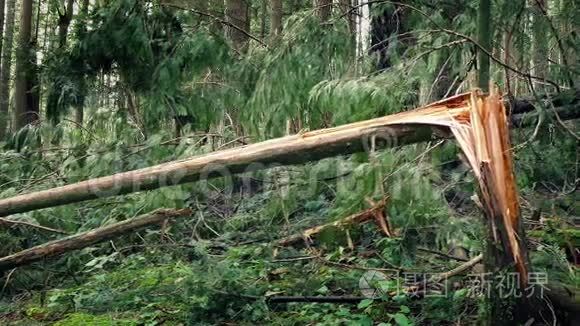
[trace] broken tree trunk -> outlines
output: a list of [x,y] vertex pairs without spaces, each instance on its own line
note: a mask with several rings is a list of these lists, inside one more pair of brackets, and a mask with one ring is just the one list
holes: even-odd
[[[441,137],[450,135],[441,128],[432,128],[422,123],[413,123],[413,117],[428,115],[434,112],[446,117],[450,114],[458,115],[467,113],[469,109],[468,100],[470,94],[464,94],[423,109],[405,112],[376,119],[271,140],[263,142],[194,157],[186,160],[170,162],[156,166],[94,179],[51,189],[0,200],[0,217],[60,205],[148,190],[199,180],[252,171],[282,165],[298,164],[334,156],[364,151],[378,145],[393,146],[430,140],[434,133]],[[450,103],[457,108],[449,108]]]
[[[205,179],[258,170],[283,165],[299,164],[334,156],[350,154],[380,147],[391,147],[430,140],[437,137],[446,137],[450,135],[448,126],[449,118],[469,120],[469,101],[470,93],[466,93],[430,105],[424,108],[342,126],[294,135],[245,146],[194,157],[186,160],[176,161],[142,169],[89,180],[56,188],[0,200],[0,217],[50,207],[147,190]],[[520,115],[511,117],[517,121],[519,126],[526,125],[524,119]],[[576,103],[572,108],[574,112],[580,112],[580,106]]]
[[190,216],[192,212],[190,209],[182,209],[178,210],[172,209],[160,209],[151,213],[117,223],[50,242],[18,252],[0,259],[0,273],[7,270],[23,265],[29,264],[40,260],[46,258],[60,255],[67,252],[87,247],[94,244],[105,241],[118,236],[147,226],[165,221],[170,218]]

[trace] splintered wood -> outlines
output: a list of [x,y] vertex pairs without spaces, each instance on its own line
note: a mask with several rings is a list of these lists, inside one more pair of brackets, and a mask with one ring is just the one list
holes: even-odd
[[511,257],[520,277],[520,281],[523,285],[527,284],[527,273],[525,248],[522,248],[518,234],[518,228],[520,212],[515,177],[513,171],[507,114],[504,103],[498,91],[494,89],[488,97],[477,91],[463,94],[434,103],[426,107],[385,117],[324,130],[315,131],[302,135],[306,137],[314,137],[326,133],[350,129],[355,126],[366,128],[382,128],[386,125],[397,125],[414,124],[436,126],[449,128],[468,160],[479,184],[481,200],[494,242],[502,247]]
[[510,148],[508,124],[505,107],[498,92],[494,91],[489,95],[483,95],[478,90],[446,99],[415,110],[403,112],[379,118],[321,130],[313,131],[193,157],[189,159],[170,162],[142,169],[89,180],[60,187],[0,200],[0,217],[44,208],[160,188],[194,181],[265,169],[282,165],[300,164],[334,156],[372,150],[379,146],[399,146],[453,135],[466,156],[479,183],[481,198],[493,240],[503,248],[504,255],[497,257],[504,267],[508,257],[508,264],[514,263],[523,285],[527,283],[527,276],[525,247],[518,236],[519,206]]
[[502,246],[504,251],[510,254],[520,277],[521,285],[527,284],[528,276],[526,262],[526,253],[518,234],[520,211],[515,177],[513,168],[507,116],[503,101],[496,90],[492,90],[491,94],[486,97],[473,93],[470,97],[470,117],[468,123],[458,123],[449,125],[458,143],[468,160],[479,184],[481,200],[494,242]]

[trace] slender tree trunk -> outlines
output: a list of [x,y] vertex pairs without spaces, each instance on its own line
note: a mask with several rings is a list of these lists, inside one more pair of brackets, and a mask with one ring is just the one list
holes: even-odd
[[8,108],[9,108],[10,88],[11,65],[13,45],[14,26],[15,6],[15,0],[8,0],[6,4],[5,37],[4,36],[3,50],[1,60],[1,64],[2,68],[0,72],[0,140],[4,139],[7,131],[7,123],[9,119]]
[[32,50],[33,46],[31,38],[32,24],[33,4],[33,0],[23,0],[21,8],[20,26],[18,44],[18,48],[16,61],[15,96],[14,124],[15,130],[19,130],[25,126],[32,123],[38,119],[38,107],[34,100],[33,84],[34,80],[34,71],[36,67],[35,57]]
[[404,6],[398,4],[394,4],[385,7],[370,5],[371,24],[370,28],[371,38],[371,45],[370,52],[375,54],[377,58],[377,62],[376,66],[377,70],[383,70],[393,66],[392,57],[392,53],[395,49],[400,53],[406,47],[410,45],[410,42],[398,39],[394,40],[389,38],[395,38],[397,34],[405,33],[408,29],[405,25],[407,10]]
[[[83,95],[75,107],[74,118],[77,125],[82,127],[84,120],[85,94],[87,85],[86,87],[85,77],[83,72],[78,72],[84,75],[80,79],[81,85],[78,86],[82,88],[81,92]],[[82,37],[87,33],[86,20],[88,19],[89,7],[90,3],[89,0],[82,0],[80,11],[80,16],[77,20],[78,32],[77,32],[80,37]],[[70,10],[71,15],[73,10],[73,8],[71,3]]]
[[[3,43],[3,31],[4,27],[5,11],[5,0],[0,0],[0,57],[2,53]],[[1,65],[0,67],[0,72],[1,70]]]
[[226,35],[232,42],[235,50],[241,53],[246,51],[248,47],[248,43],[249,39],[247,34],[250,30],[249,3],[245,0],[225,0],[225,17],[227,22],[234,26],[226,26]]
[[[3,43],[4,35],[3,30],[4,32],[5,7],[5,0],[0,0],[0,58],[2,57]],[[0,108],[0,141],[3,141],[6,126],[5,123],[7,116]],[[0,76],[2,76],[2,70],[3,68],[0,62]],[[2,81],[0,78],[0,89],[2,86]],[[1,97],[0,101],[2,101]]]
[[62,14],[59,10],[58,25],[58,32],[59,48],[64,48],[66,45],[68,31],[72,18],[73,14],[73,10],[74,0],[68,0],[65,7],[63,8],[64,12]]
[[[198,11],[204,13],[208,13],[208,1],[204,0],[195,0],[193,4],[193,8]],[[198,18],[199,19],[203,21],[207,20],[206,19],[206,17],[200,15]]]
[[[478,16],[478,40],[480,45],[490,53],[492,52],[491,41],[491,0],[480,0]],[[484,91],[488,91],[490,78],[490,60],[489,55],[480,50],[478,52],[478,70],[477,85]]]
[[313,5],[321,21],[324,22],[328,21],[330,19],[332,12],[332,8],[333,0],[313,0]]
[[549,55],[548,50],[548,40],[547,36],[549,33],[549,27],[546,20],[548,18],[544,16],[544,12],[547,12],[547,4],[546,0],[529,0],[531,9],[532,21],[532,75],[543,78],[547,76],[548,68],[548,59]]
[[265,40],[266,38],[267,29],[266,29],[268,13],[268,1],[266,0],[262,0],[261,3],[261,10],[260,31],[260,36],[262,40]]
[[270,20],[271,24],[270,33],[273,39],[282,32],[282,28],[283,6],[282,0],[271,0],[271,13]]
[[349,30],[352,36],[354,42],[356,36],[356,32],[355,15],[353,10],[352,1],[350,0],[340,0],[341,12],[344,16],[347,22]]

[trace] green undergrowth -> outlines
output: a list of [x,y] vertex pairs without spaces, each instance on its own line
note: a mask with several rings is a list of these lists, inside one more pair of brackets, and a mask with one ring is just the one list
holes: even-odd
[[[457,266],[458,262],[421,250],[426,249],[445,252],[457,245],[465,249],[470,257],[482,252],[484,231],[478,210],[466,202],[457,203],[447,194],[450,187],[456,193],[473,194],[473,179],[464,168],[449,170],[446,163],[458,153],[452,144],[443,144],[438,150],[425,155],[426,145],[414,145],[401,149],[329,159],[303,166],[279,167],[231,178],[219,179],[81,204],[58,207],[20,215],[16,218],[75,233],[136,216],[161,207],[192,207],[193,216],[171,222],[163,232],[157,228],[150,228],[72,253],[15,270],[3,289],[0,304],[0,320],[4,323],[18,325],[210,325],[218,324],[327,325],[409,325],[477,322],[482,312],[481,299],[468,296],[465,281],[460,275],[444,285],[446,295],[416,299],[390,293],[399,289],[406,280],[404,272],[427,274],[447,271]],[[531,257],[536,270],[548,272],[551,279],[578,287],[578,273],[566,256],[566,247],[577,246],[578,236],[565,212],[560,209],[561,217],[552,217],[530,231],[530,237],[541,244],[533,250]],[[374,223],[332,229],[313,238],[309,246],[278,247],[273,244],[279,239],[369,208],[368,199],[377,201],[389,197],[385,212],[396,233],[395,237],[385,238]],[[372,284],[383,295],[351,304],[309,303],[270,303],[269,296],[361,296],[360,279],[371,269],[385,269],[386,279]],[[7,232],[0,232],[4,246],[0,249],[5,254],[57,238],[52,234],[25,228],[12,228]],[[39,183],[23,180],[3,189],[3,195],[60,183],[57,177],[51,176]],[[106,160],[101,169],[84,170],[88,175],[109,173],[117,167],[106,166]],[[522,192],[524,197],[550,198],[527,187]],[[523,214],[527,219],[533,214],[533,207],[524,205]],[[62,166],[67,174],[77,168]],[[173,158],[191,153],[173,152]],[[42,175],[38,167],[30,174]],[[56,164],[57,156],[46,162]],[[87,160],[87,165],[99,162]]]
[[[270,295],[305,295],[316,296],[339,295],[360,295],[359,280],[366,271],[353,268],[339,268],[315,259],[297,260],[291,258],[305,253],[290,249],[280,252],[275,259],[271,247],[266,245],[248,245],[230,248],[221,255],[212,255],[207,252],[199,253],[195,260],[184,259],[166,263],[156,257],[167,254],[167,249],[153,249],[113,259],[100,268],[77,275],[79,284],[68,282],[4,307],[2,313],[23,324],[90,325],[209,325],[234,321],[238,324],[268,323],[278,325],[297,325],[316,322],[325,325],[344,323],[355,325],[372,325],[374,321],[389,321],[394,325],[411,325],[423,318],[422,314],[434,310],[438,311],[438,315],[428,314],[429,319],[445,318],[454,313],[458,313],[469,301],[459,292],[449,297],[427,300],[428,305],[420,305],[404,296],[392,297],[385,295],[374,300],[363,300],[358,305],[314,304],[295,303],[285,304],[267,304],[264,298]],[[324,260],[360,266],[381,266],[379,259],[361,259],[358,254],[339,247],[323,256]],[[389,274],[390,283],[381,285],[392,288],[395,281],[401,281],[401,275]]]

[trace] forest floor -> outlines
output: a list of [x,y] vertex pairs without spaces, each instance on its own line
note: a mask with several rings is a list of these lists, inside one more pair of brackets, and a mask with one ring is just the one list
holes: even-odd
[[[253,189],[233,186],[234,192],[225,196],[219,188],[207,196],[192,195],[187,201],[188,205],[199,210],[196,218],[189,221],[173,222],[164,230],[149,230],[102,245],[84,249],[78,255],[59,258],[58,262],[71,268],[51,272],[42,262],[21,271],[8,288],[6,280],[0,305],[1,324],[20,325],[248,325],[254,324],[295,325],[315,324],[324,325],[364,325],[477,324],[482,312],[482,297],[477,293],[472,277],[481,271],[481,265],[436,285],[425,281],[435,274],[448,271],[474,257],[481,248],[475,235],[481,223],[475,205],[461,193],[447,192],[443,195],[448,214],[462,217],[445,226],[434,224],[431,218],[404,224],[397,210],[397,198],[392,199],[394,204],[386,209],[395,228],[395,237],[385,237],[375,223],[355,225],[345,229],[333,228],[313,237],[311,243],[300,242],[292,246],[276,246],[279,239],[327,222],[329,216],[336,216],[336,189],[317,190],[318,198],[307,198],[293,187],[281,191],[278,186],[254,180]],[[580,195],[577,191],[566,195],[556,195],[544,190],[522,193],[522,204],[532,250],[531,254],[535,269],[575,287],[580,287],[578,269],[567,260],[566,252],[579,247],[580,233],[572,218],[580,215]],[[346,302],[270,302],[280,296],[337,298]],[[448,243],[442,244],[436,235],[442,231],[462,233],[460,251]],[[411,295],[404,289],[419,284],[426,285]],[[417,203],[418,216],[432,210]],[[541,207],[529,204],[543,202]]]

